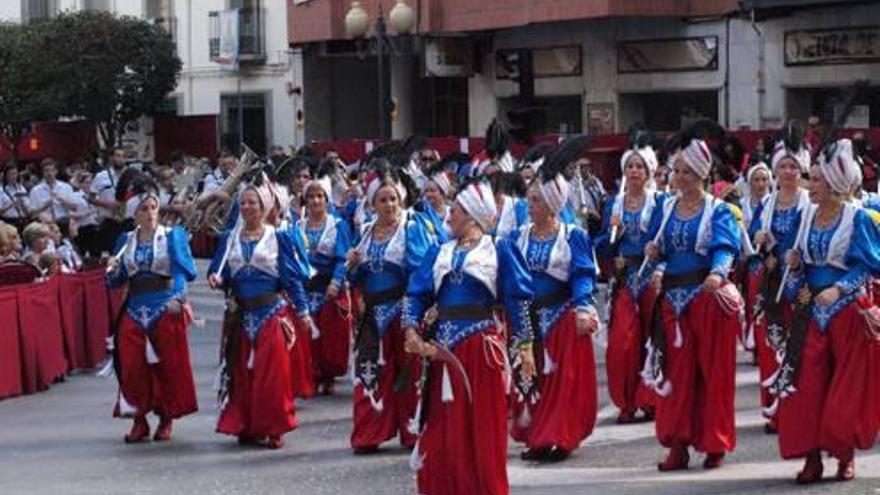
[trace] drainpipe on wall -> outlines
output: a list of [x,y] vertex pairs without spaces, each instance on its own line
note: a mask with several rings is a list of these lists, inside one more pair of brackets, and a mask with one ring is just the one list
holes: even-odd
[[725,115],[724,122],[725,122],[724,127],[728,129],[730,128],[730,91],[729,87],[730,73],[730,21],[731,17],[729,14],[726,18],[725,52],[725,64],[724,97],[724,111]]
[[755,11],[753,8],[750,14],[751,26],[758,37],[758,62],[756,72],[758,100],[758,129],[764,129],[765,97],[766,99],[765,76],[765,52],[764,35],[762,30],[758,26],[755,19]]

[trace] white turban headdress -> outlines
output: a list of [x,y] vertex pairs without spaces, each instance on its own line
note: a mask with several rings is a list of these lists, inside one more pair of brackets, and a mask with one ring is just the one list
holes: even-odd
[[852,142],[848,139],[839,139],[822,153],[819,158],[819,164],[822,174],[832,190],[839,194],[846,195],[854,193],[861,185],[862,179],[862,173],[860,163],[854,156]]
[[547,206],[557,216],[567,203],[569,195],[570,187],[569,183],[562,174],[557,174],[553,179],[540,182],[538,186],[539,190],[544,201]]
[[452,184],[448,176],[445,171],[441,171],[431,176],[429,180],[435,183],[442,192],[444,196],[448,196],[452,191]]
[[[367,203],[371,208],[375,197],[375,196],[378,191],[383,185],[388,185],[383,180],[381,176],[377,174],[375,174],[368,180],[366,194]],[[398,195],[400,202],[403,203],[406,199],[406,191],[402,184],[397,179],[392,179],[391,185],[393,186]]]
[[332,195],[333,185],[330,176],[324,176],[317,179],[313,179],[307,183],[304,189],[306,192],[312,187],[318,187],[326,196],[328,202],[332,200]]
[[497,214],[497,209],[492,189],[487,183],[474,183],[467,186],[457,194],[456,200],[470,217],[474,219],[482,228],[485,232],[491,229]]
[[687,146],[681,149],[681,156],[687,165],[696,175],[702,179],[707,179],[711,171],[712,161],[712,155],[706,142],[700,139],[693,139]]
[[658,167],[658,158],[652,146],[646,146],[641,148],[635,148],[625,151],[620,161],[621,173],[625,175],[625,168],[629,160],[635,156],[640,157],[645,164],[648,172],[648,179],[649,181]]
[[811,160],[811,156],[809,151],[806,147],[802,146],[797,150],[790,149],[786,146],[785,142],[780,140],[774,147],[771,159],[771,166],[774,176],[778,174],[778,168],[782,160],[786,158],[790,158],[794,160],[799,167],[802,174],[807,173],[809,170]]

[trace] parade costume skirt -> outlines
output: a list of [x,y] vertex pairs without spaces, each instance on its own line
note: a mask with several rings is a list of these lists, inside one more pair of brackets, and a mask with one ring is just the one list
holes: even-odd
[[778,415],[779,444],[782,457],[786,459],[801,457],[819,449],[827,451],[834,457],[847,459],[855,449],[869,449],[874,446],[880,425],[880,344],[866,335],[867,322],[860,311],[871,305],[866,297],[852,302],[837,313],[822,333],[814,320],[810,321],[802,353],[794,394],[780,400]]
[[[231,367],[232,385],[229,400],[221,412],[216,429],[218,433],[254,438],[272,435],[281,435],[296,428],[297,422],[292,392],[290,363],[291,355],[287,348],[281,321],[284,317],[293,318],[292,310],[288,307],[266,320],[253,343],[243,330],[239,330],[238,352],[234,363],[227,363]],[[247,368],[252,348],[254,353],[252,370]]]
[[734,451],[736,443],[734,411],[737,337],[741,328],[738,314],[726,314],[714,294],[700,293],[686,307],[679,319],[682,341],[681,347],[675,347],[676,323],[674,310],[665,297],[660,306],[667,351],[666,357],[665,376],[672,386],[668,396],[658,398],[655,427],[658,441],[667,448],[693,447],[700,452],[717,453]]
[[352,448],[367,448],[374,447],[396,436],[399,431],[402,446],[410,447],[415,444],[416,436],[408,431],[408,424],[414,413],[418,401],[416,386],[420,372],[420,361],[418,357],[404,351],[405,336],[399,318],[392,322],[382,339],[383,353],[385,364],[381,368],[377,389],[374,393],[375,402],[381,403],[381,410],[377,410],[361,384],[356,385],[354,391],[353,420],[353,429],[350,440]]
[[[507,402],[505,394],[505,363],[504,342],[494,328],[469,336],[457,344],[451,351],[461,362],[467,374],[473,396],[469,403],[463,376],[447,364],[436,361],[431,362],[427,387],[426,420],[414,454],[418,456],[420,465],[417,474],[418,493],[424,495],[506,495],[509,491],[507,475]],[[451,388],[451,400],[443,401],[443,389],[444,373],[448,377]]]
[[348,366],[352,333],[352,313],[349,295],[345,292],[341,292],[336,298],[323,304],[317,314],[313,317],[321,335],[316,339],[311,340],[312,361],[314,377],[317,383],[331,381],[336,377],[345,376]]
[[315,387],[313,371],[311,343],[312,329],[305,327],[298,318],[294,318],[295,337],[293,346],[290,350],[289,356],[290,362],[290,378],[292,389],[293,397],[307,399],[314,397],[315,393]]
[[[126,313],[121,317],[116,337],[118,364],[118,375],[121,396],[114,408],[114,417],[143,416],[150,412],[164,418],[178,418],[196,412],[198,408],[187,339],[187,333],[191,318],[190,310],[186,309],[178,314],[172,314],[166,311],[147,333]],[[159,361],[153,364],[148,363],[145,350],[148,336]],[[136,412],[124,415],[120,410],[120,399],[124,399],[127,404],[135,408]]]
[[[554,447],[567,451],[575,450],[584,439],[592,433],[597,418],[597,393],[596,370],[592,338],[588,335],[578,336],[575,311],[569,308],[559,319],[544,339],[542,352],[537,353],[536,362],[538,373],[538,401],[531,405],[528,400],[513,403],[513,418],[519,418],[512,423],[511,435],[516,441],[524,442],[530,450]],[[523,425],[521,418],[531,416],[531,421]],[[531,408],[529,415],[523,415],[523,407]],[[549,356],[550,362],[546,361],[545,356]]]
[[656,394],[642,382],[641,373],[645,357],[645,344],[650,334],[651,313],[657,293],[650,288],[645,289],[637,301],[626,287],[618,287],[612,308],[611,325],[608,332],[608,345],[606,355],[606,369],[609,394],[612,401],[622,412],[632,412],[640,408],[644,410],[655,407],[656,402]]
[[[763,265],[755,271],[748,274],[747,283],[747,300],[746,311],[748,324],[753,327],[755,350],[759,371],[760,383],[762,383],[775,373],[779,366],[775,350],[769,344],[767,330],[768,322],[766,312],[762,318],[756,322],[751,310],[760,292],[766,270]],[[787,335],[794,323],[793,305],[782,300],[780,306],[784,330]],[[760,400],[762,407],[769,408],[775,399],[769,393],[766,387],[760,386]],[[771,421],[775,424],[776,418],[772,416]],[[764,301],[764,305],[768,305],[768,301]]]

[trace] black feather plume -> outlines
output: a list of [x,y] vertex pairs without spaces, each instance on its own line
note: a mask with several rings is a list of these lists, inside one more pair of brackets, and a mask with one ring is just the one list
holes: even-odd
[[502,157],[509,148],[511,137],[506,125],[501,122],[496,118],[492,120],[487,129],[485,139],[485,149],[490,158],[496,159]]
[[640,149],[652,144],[654,140],[654,134],[641,123],[637,123],[630,126],[628,135],[629,137],[628,145],[630,149]]
[[521,158],[520,162],[520,166],[525,166],[526,164],[533,163],[541,158],[549,155],[553,151],[554,147],[547,143],[540,143],[526,151]]
[[540,170],[541,177],[544,182],[554,179],[557,174],[563,173],[569,164],[577,160],[584,152],[588,148],[591,141],[590,137],[585,135],[576,135],[567,138],[549,155],[546,157],[545,161]]

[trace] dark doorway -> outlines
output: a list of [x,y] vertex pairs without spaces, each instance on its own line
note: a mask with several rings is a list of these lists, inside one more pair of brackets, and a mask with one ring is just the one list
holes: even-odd
[[678,131],[694,120],[700,118],[706,118],[718,121],[718,93],[714,91],[695,91],[693,92],[668,92],[625,94],[621,95],[621,123],[620,128],[625,129],[634,122],[642,122],[650,129],[657,131]]
[[[261,93],[254,94],[243,94],[241,98],[243,110],[242,118],[243,122],[243,129],[242,138],[245,144],[258,154],[264,154],[267,148],[267,113],[265,105],[265,96]],[[220,142],[222,147],[237,153],[241,152],[239,140],[238,123],[239,100],[237,94],[221,95],[221,117]]]

